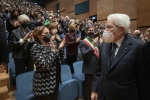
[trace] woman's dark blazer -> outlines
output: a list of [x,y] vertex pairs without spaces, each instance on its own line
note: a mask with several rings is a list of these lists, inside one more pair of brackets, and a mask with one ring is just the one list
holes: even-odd
[[[23,59],[27,59],[31,57],[30,50],[30,49],[32,45],[32,43],[30,43],[27,39],[24,44],[21,45],[19,41],[19,40],[24,38],[25,36],[25,35],[22,29],[21,28],[21,27],[16,28],[18,29],[13,30],[11,36],[10,37],[10,41],[13,48],[12,57],[15,58]],[[28,29],[27,28],[25,33],[27,34],[30,30]]]

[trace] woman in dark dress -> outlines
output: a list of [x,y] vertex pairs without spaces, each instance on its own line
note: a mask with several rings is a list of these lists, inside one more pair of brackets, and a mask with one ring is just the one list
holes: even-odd
[[66,41],[62,41],[60,44],[58,49],[56,49],[54,43],[51,38],[51,34],[50,36],[49,31],[45,26],[40,26],[36,28],[35,29],[33,35],[35,39],[35,42],[31,49],[31,54],[32,60],[33,60],[36,67],[36,69],[33,80],[33,93],[35,96],[35,100],[57,100],[58,98],[58,92],[59,88],[58,88],[60,81],[60,70],[61,62],[63,62],[63,57],[64,53],[63,49],[65,42]]
[[76,25],[75,24],[71,24],[70,26],[69,24],[69,31],[70,32],[66,33],[65,37],[66,45],[68,47],[66,47],[67,63],[70,67],[72,75],[73,73],[74,75],[73,63],[77,61],[78,50],[78,46],[81,38],[79,37],[78,36],[76,32],[75,33],[76,27]]

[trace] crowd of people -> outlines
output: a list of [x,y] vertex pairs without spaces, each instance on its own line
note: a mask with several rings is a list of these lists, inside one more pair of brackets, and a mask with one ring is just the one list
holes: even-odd
[[148,77],[150,69],[150,59],[149,55],[150,37],[150,28],[147,29],[146,32],[140,32],[140,30],[135,30],[132,34],[130,31],[130,19],[128,15],[124,14],[112,14],[108,16],[106,24],[104,25],[100,23],[85,19],[84,21],[72,17],[66,16],[61,16],[61,13],[55,13],[52,11],[47,11],[43,8],[34,3],[28,2],[24,2],[17,0],[1,0],[0,3],[0,59],[0,66],[5,66],[9,63],[8,56],[11,52],[14,60],[15,66],[16,77],[20,74],[25,72],[34,70],[34,64],[36,67],[33,82],[33,91],[36,100],[42,100],[44,97],[44,100],[57,100],[59,83],[61,82],[60,73],[60,67],[64,62],[64,54],[66,54],[66,62],[70,67],[71,73],[74,74],[73,63],[77,61],[78,51],[79,48],[83,59],[83,67],[82,72],[85,76],[84,87],[84,100],[150,100],[149,94],[150,90],[148,85],[150,84],[150,80]]

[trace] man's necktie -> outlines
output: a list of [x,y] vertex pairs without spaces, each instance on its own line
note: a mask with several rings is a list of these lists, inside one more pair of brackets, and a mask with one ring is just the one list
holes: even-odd
[[111,59],[111,65],[113,61],[113,60],[115,56],[115,52],[117,47],[116,43],[113,43],[112,46]]

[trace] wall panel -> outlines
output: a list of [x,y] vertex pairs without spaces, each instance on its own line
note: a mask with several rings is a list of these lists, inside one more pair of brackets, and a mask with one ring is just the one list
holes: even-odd
[[69,12],[71,13],[67,13],[67,16],[75,18],[75,12]]
[[51,1],[47,3],[46,4],[46,10],[51,11],[51,10],[55,12],[56,12],[56,4],[60,1],[57,0],[53,0],[55,1]]
[[150,0],[137,0],[137,10],[138,8],[137,13],[137,20],[138,18],[137,26],[140,27],[144,26],[142,27],[146,26],[150,26]]
[[66,11],[69,12],[75,11],[75,9],[74,0],[67,0],[66,5]]
[[63,16],[66,16],[67,14],[67,12],[65,11],[59,13]]
[[137,19],[137,6],[136,1],[138,0],[114,0],[114,12],[117,13],[123,13],[129,15],[131,19]]
[[75,7],[73,6],[68,6],[66,9],[67,12],[69,13],[75,11]]
[[86,18],[89,19],[89,12],[81,14],[75,16],[77,19],[81,20],[85,20]]
[[137,20],[133,20],[132,22],[131,20],[130,30],[132,34],[136,29],[137,31]]
[[75,4],[79,4],[83,2],[87,1],[89,0],[74,0],[74,4],[77,5]]
[[102,20],[107,19],[107,17],[109,14],[114,13],[114,0],[98,0],[97,3],[97,20]]
[[97,0],[89,0],[89,10],[90,16],[95,15],[97,15]]
[[137,8],[138,12],[145,11],[149,11],[150,9],[149,5],[150,7],[150,0],[137,0]]
[[46,4],[46,10],[50,11],[51,10],[53,9],[53,4],[52,6],[53,2],[49,2],[47,3]]
[[67,0],[59,0],[59,5],[60,11],[62,11],[66,10],[66,4]]
[[138,17],[138,27],[145,26],[150,26],[150,10],[148,11],[146,11],[138,12],[137,19]]

